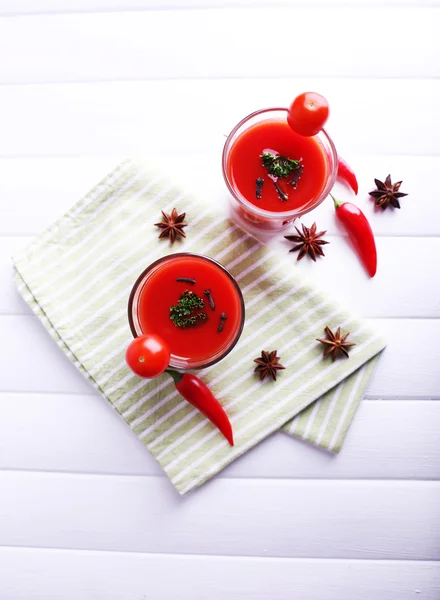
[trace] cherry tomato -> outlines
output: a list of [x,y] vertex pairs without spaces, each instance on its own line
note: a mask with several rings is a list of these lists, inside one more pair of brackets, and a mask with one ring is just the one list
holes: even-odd
[[324,127],[329,115],[329,106],[327,100],[320,94],[313,92],[306,92],[296,97],[291,104],[288,110],[287,119],[289,126],[297,133],[303,136],[308,137],[315,135]]
[[126,353],[126,361],[128,365],[135,374],[141,377],[148,378],[153,378],[162,374],[169,365],[170,357],[170,350],[168,345],[163,339],[156,335],[142,335],[135,338],[128,347]]

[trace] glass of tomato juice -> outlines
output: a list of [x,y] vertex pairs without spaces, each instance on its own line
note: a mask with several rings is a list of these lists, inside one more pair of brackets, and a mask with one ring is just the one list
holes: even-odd
[[[167,342],[171,351],[170,367],[181,369],[195,369],[207,367],[221,360],[231,351],[238,341],[243,329],[245,317],[245,309],[242,293],[235,279],[220,263],[209,257],[193,253],[176,253],[161,258],[149,265],[141,274],[135,283],[130,295],[128,307],[128,316],[130,327],[134,337],[144,334],[156,334]],[[176,306],[182,296],[191,295],[203,300],[203,306],[193,310],[189,316],[196,316],[195,323],[190,326],[177,326],[171,318],[171,307]]]
[[[223,175],[227,186],[232,196],[232,206],[234,218],[241,224],[250,229],[254,228],[265,231],[274,231],[281,230],[298,217],[314,209],[327,197],[335,182],[338,162],[336,149],[331,139],[323,128],[317,135],[309,137],[301,136],[292,130],[287,121],[287,108],[270,108],[256,111],[243,119],[233,128],[224,145],[222,160]],[[261,155],[266,152],[300,161],[301,169],[300,177],[295,181],[292,174],[292,178],[274,180],[262,163]],[[257,197],[257,179],[265,181],[261,188],[261,198]],[[287,199],[280,200],[280,192],[283,198],[287,195]]]

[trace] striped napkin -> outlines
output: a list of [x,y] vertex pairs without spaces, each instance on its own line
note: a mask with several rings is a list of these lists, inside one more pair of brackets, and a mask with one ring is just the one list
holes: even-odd
[[[180,493],[184,494],[207,480],[239,456],[279,428],[335,453],[339,450],[372,371],[376,356],[384,347],[384,341],[362,321],[344,309],[315,287],[306,283],[291,265],[225,217],[178,189],[167,176],[139,162],[125,161],[14,260],[16,282],[21,293],[58,345],[92,384],[113,406],[157,460]],[[127,303],[130,291],[139,273],[156,258],[183,250],[209,255],[226,266],[236,278],[242,290],[246,306],[246,321],[241,339],[232,352],[221,362],[198,373],[225,407],[234,428],[235,447],[231,447],[211,423],[179,396],[167,374],[153,380],[141,380],[131,373],[124,361],[125,349],[132,338],[127,319]],[[326,325],[351,332],[350,340],[356,343],[348,360],[322,360],[322,345],[316,342]],[[160,210],[170,212],[174,207],[187,214],[187,238],[171,247],[168,240],[158,240],[158,230],[152,225],[160,219]],[[254,371],[253,359],[262,351],[276,348],[286,369],[276,379],[260,382]]]

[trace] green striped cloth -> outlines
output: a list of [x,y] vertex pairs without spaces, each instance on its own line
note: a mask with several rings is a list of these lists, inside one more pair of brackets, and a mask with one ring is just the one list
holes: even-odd
[[[384,348],[384,341],[362,321],[310,284],[284,260],[226,218],[178,189],[168,177],[140,162],[125,161],[14,260],[16,281],[20,292],[58,345],[123,418],[161,465],[179,492],[183,494],[203,483],[236,458],[279,428],[333,452],[338,451],[370,377],[376,355]],[[156,258],[182,249],[209,255],[224,264],[236,278],[243,292],[246,306],[246,321],[241,339],[232,352],[220,363],[198,372],[224,406],[232,422],[236,444],[231,448],[223,437],[202,415],[179,396],[170,378],[165,375],[153,380],[141,380],[131,373],[124,361],[125,349],[132,338],[127,320],[127,302],[131,288],[140,272]],[[316,342],[326,325],[351,332],[350,340],[356,343],[348,360],[322,360],[322,345]],[[170,212],[173,207],[187,214],[187,238],[171,247],[168,240],[158,240],[158,230],[152,225],[161,218],[160,210]],[[276,379],[260,382],[255,372],[253,360],[264,349],[269,351],[276,348],[286,369]]]

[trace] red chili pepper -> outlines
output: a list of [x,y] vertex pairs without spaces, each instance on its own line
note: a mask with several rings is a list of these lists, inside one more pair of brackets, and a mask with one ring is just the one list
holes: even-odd
[[210,420],[225,437],[232,447],[234,445],[232,427],[228,417],[223,408],[207,386],[197,377],[189,373],[183,374],[167,368],[167,371],[173,378],[176,388],[183,397]]
[[374,236],[370,225],[362,211],[355,205],[348,202],[342,203],[338,201],[331,195],[335,205],[337,217],[346,230],[358,254],[370,277],[375,275],[377,268],[377,254]]
[[339,156],[338,159],[338,165],[337,176],[348,183],[353,190],[356,195],[358,194],[358,184],[356,176],[354,172],[345,160]]

